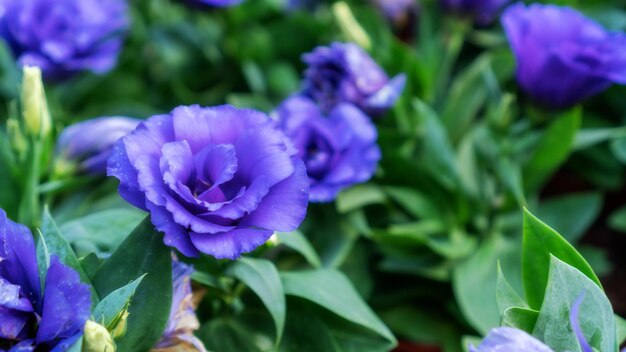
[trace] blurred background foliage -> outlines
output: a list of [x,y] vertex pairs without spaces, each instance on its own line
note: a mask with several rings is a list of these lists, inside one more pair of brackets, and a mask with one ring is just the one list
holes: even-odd
[[[626,262],[621,252],[626,245],[625,169],[626,161],[626,87],[615,86],[568,112],[545,111],[533,105],[518,89],[514,79],[515,62],[499,23],[477,28],[470,20],[444,13],[435,0],[421,0],[417,16],[404,23],[391,24],[371,1],[347,1],[355,19],[371,40],[370,53],[390,76],[404,72],[409,76],[405,91],[393,110],[376,121],[383,157],[374,180],[342,192],[334,204],[310,204],[309,213],[300,233],[278,236],[283,246],[266,246],[258,258],[245,259],[225,273],[222,262],[196,261],[195,281],[209,288],[198,314],[207,322],[199,333],[209,349],[224,351],[271,350],[273,337],[272,318],[252,290],[243,292],[235,283],[251,275],[249,261],[272,260],[280,272],[289,299],[283,350],[305,345],[318,352],[337,340],[307,337],[307,332],[329,325],[341,336],[368,336],[357,345],[336,350],[379,350],[389,348],[390,341],[382,327],[368,325],[343,310],[355,294],[363,297],[401,341],[438,346],[447,351],[461,351],[463,337],[481,335],[500,323],[495,301],[496,263],[499,258],[509,282],[520,291],[520,248],[523,206],[575,243],[599,274],[617,313],[626,315]],[[132,0],[132,26],[116,69],[105,75],[82,74],[67,81],[47,84],[48,98],[57,133],[70,123],[99,116],[118,115],[143,118],[187,104],[216,105],[225,103],[271,112],[282,100],[299,89],[303,68],[300,56],[318,45],[354,39],[352,29],[330,0],[311,9],[289,10],[281,0],[250,0],[229,9],[198,10],[173,0]],[[109,253],[123,240],[114,234],[127,233],[141,220],[141,214],[127,209],[115,193],[116,182],[79,176],[61,185],[49,183],[43,194],[70,241],[83,255],[97,249]],[[340,304],[320,302],[319,297],[304,297],[298,293],[302,278],[286,277],[283,271],[301,268],[323,268],[325,277],[306,277],[309,285],[344,285],[342,271],[354,286]],[[626,31],[626,1],[601,0],[549,1],[576,7],[612,30]],[[16,96],[20,74],[4,45],[0,49],[0,91],[3,119]],[[87,215],[106,210],[112,235],[85,240],[86,229],[103,228],[104,219],[90,224]],[[328,319],[329,310],[342,318]]]

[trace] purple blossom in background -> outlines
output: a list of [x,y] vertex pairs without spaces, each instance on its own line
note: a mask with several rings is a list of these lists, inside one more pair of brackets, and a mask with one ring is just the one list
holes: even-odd
[[194,268],[174,259],[172,276],[173,278],[173,295],[172,306],[166,328],[160,340],[150,352],[163,352],[175,350],[188,351],[207,352],[203,344],[193,333],[200,325],[195,313],[195,304],[194,304],[190,277]]
[[5,212],[0,208],[0,293],[0,346],[12,351],[66,351],[81,336],[84,325],[90,315],[91,295],[88,285],[81,284],[78,273],[71,268],[61,264],[56,256],[50,257],[50,265],[47,271],[43,295],[41,291],[35,247],[31,232],[23,225],[15,223],[8,219]]
[[304,74],[305,75],[303,93],[316,101],[324,112],[328,113],[336,106],[342,103],[354,104],[369,115],[380,115],[393,106],[404,88],[406,81],[406,76],[402,74],[396,76],[390,81],[385,73],[363,49],[353,43],[334,43],[329,46],[318,47],[311,52],[304,55],[303,60],[308,66]]
[[596,23],[571,8],[548,5],[533,4],[527,7],[520,3],[509,7],[502,17],[502,23],[517,61],[517,80],[522,89],[537,102],[549,108],[560,109],[571,107],[584,99],[599,93],[606,89],[614,83],[626,84],[626,36],[622,33],[611,33]]
[[443,8],[450,12],[465,16],[470,16],[480,25],[486,25],[492,22],[497,16],[499,12],[509,0],[440,0]]
[[20,64],[40,67],[47,79],[63,79],[78,71],[90,71],[101,74],[111,70],[115,65],[122,46],[122,35],[128,26],[127,4],[124,0],[6,0],[1,0],[0,5],[0,34],[7,42]]
[[376,128],[365,114],[353,105],[342,103],[333,108],[326,117],[313,101],[306,97],[296,95],[283,102],[278,108],[276,113],[280,126],[291,139],[298,150],[298,156],[304,160],[311,185],[310,194],[310,202],[328,202],[334,200],[339,192],[346,187],[369,180],[373,174],[382,155],[376,142],[377,138]]
[[153,224],[165,234],[164,242],[188,256],[195,256],[202,252],[218,258],[236,258],[266,242],[275,231],[292,231],[298,227],[306,214],[309,186],[304,164],[296,155],[296,151],[285,136],[265,114],[254,110],[237,109],[230,106],[204,108],[196,105],[178,107],[169,114],[154,116],[139,125],[137,129],[116,143],[108,163],[108,173],[120,180],[119,191],[122,197],[135,206],[150,211]]
[[56,154],[66,163],[76,164],[79,170],[94,174],[106,174],[107,160],[116,141],[135,129],[141,120],[127,117],[101,117],[74,124],[68,127],[62,132],[57,141],[56,148]]
[[375,5],[378,7],[390,23],[399,28],[415,22],[417,15],[418,7],[417,0],[374,0]]

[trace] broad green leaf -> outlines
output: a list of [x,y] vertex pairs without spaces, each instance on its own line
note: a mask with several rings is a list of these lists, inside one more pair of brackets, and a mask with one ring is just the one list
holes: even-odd
[[101,267],[96,274],[94,281],[94,286],[101,297],[105,297],[121,287],[146,274],[136,290],[132,304],[129,308],[129,314],[126,334],[116,341],[119,351],[142,351],[149,350],[159,339],[167,323],[172,302],[172,275],[171,250],[163,244],[163,236],[155,230],[148,215],[145,220],[140,223]]
[[294,351],[313,352],[323,351],[334,352],[371,352],[386,351],[393,348],[394,343],[365,327],[342,318],[310,302],[293,299],[289,299],[289,310],[285,336],[279,350],[286,352]]
[[615,315],[616,325],[617,329],[616,330],[617,336],[617,340],[618,344],[622,345],[625,340],[626,342],[626,320],[625,320],[619,316]]
[[526,303],[513,288],[506,279],[504,274],[501,268],[500,262],[498,262],[497,267],[496,297],[497,302],[499,310],[503,312],[512,307],[517,307],[528,308]]
[[500,236],[491,236],[482,243],[474,254],[455,268],[453,272],[452,283],[456,299],[464,316],[472,326],[482,334],[486,335],[490,329],[499,326],[501,315],[501,311],[498,306],[496,292],[498,276],[497,265],[499,261],[503,262],[503,267],[506,271],[507,277],[514,278],[519,270],[519,244]]
[[578,253],[574,247],[570,244],[554,230],[539,220],[527,210],[524,211],[524,235],[522,255],[522,274],[526,298],[530,307],[534,309],[540,309],[548,280],[551,254],[552,255],[577,268],[593,281],[600,287],[602,287],[600,282],[590,266],[582,256]]
[[35,235],[36,241],[36,252],[38,268],[39,279],[40,279],[41,292],[44,292],[46,276],[50,263],[50,254],[42,234],[40,230],[36,229]]
[[273,263],[267,260],[254,258],[242,257],[229,268],[227,274],[236,278],[244,283],[260,298],[272,317],[274,321],[276,332],[276,344],[280,342],[284,329],[286,309],[285,296],[280,277],[276,268]]
[[119,317],[128,306],[138,286],[146,275],[145,274],[126,285],[112,292],[102,299],[93,311],[92,315],[95,321],[110,330],[111,326],[110,325],[114,322],[117,317]]
[[534,336],[538,338],[556,351],[565,351],[580,352],[581,348],[572,327],[569,323],[570,311],[574,303],[580,296],[584,295],[577,318],[584,336],[591,346],[598,351],[612,351],[617,352],[617,341],[615,320],[611,305],[607,297],[597,284],[576,268],[560,260],[554,256],[550,256],[549,276],[544,300],[533,332]]
[[386,186],[384,189],[388,196],[400,205],[406,210],[416,217],[426,217],[431,218],[439,216],[439,211],[429,198],[414,188],[395,186]]
[[601,194],[597,192],[586,192],[584,193],[573,193],[558,197],[551,198],[544,201],[540,204],[535,213],[544,222],[553,228],[566,239],[571,243],[577,242],[578,240],[595,220],[599,214],[602,207],[603,200]]
[[346,213],[363,207],[367,205],[385,203],[386,197],[383,191],[378,185],[372,184],[361,184],[349,188],[341,192],[338,196],[336,202],[337,210],[341,213]]
[[611,150],[616,159],[620,161],[622,164],[626,164],[626,137],[621,137],[623,138],[618,138],[614,140],[610,143]]
[[[89,285],[91,290],[92,307],[96,305],[99,301],[99,295],[93,288],[91,280],[84,270],[83,268],[71,247],[65,240],[59,229],[54,221],[47,208],[45,208],[42,221],[41,233],[43,241],[38,244],[38,247],[43,246],[44,242],[46,249],[38,249],[38,253],[46,253],[50,256],[57,256],[61,262],[77,271],[80,276],[81,281]],[[49,263],[49,259],[48,257],[44,263]]]
[[581,109],[573,109],[557,117],[549,126],[544,133],[533,153],[532,157],[526,165],[523,172],[526,189],[535,189],[541,185],[568,157],[574,144],[574,140],[579,129],[581,120]]
[[60,226],[61,231],[66,240],[75,246],[88,251],[95,251],[98,253],[112,253],[124,239],[141,221],[145,217],[145,213],[139,210],[125,209],[110,209],[91,214],[65,223]]
[[202,324],[201,328],[197,333],[199,337],[203,342],[206,348],[211,351],[230,352],[260,352],[260,349],[255,345],[252,332],[236,320],[228,318],[217,318]]
[[538,311],[522,307],[510,307],[503,312],[501,325],[514,327],[525,331],[531,334],[536,324],[539,313]]
[[282,244],[296,251],[302,255],[307,261],[310,265],[316,268],[322,267],[321,260],[308,240],[300,231],[295,231],[290,233],[276,233],[280,244]]
[[310,301],[327,309],[337,315],[349,321],[362,326],[371,330],[383,337],[392,343],[395,343],[395,337],[384,324],[367,305],[358,294],[350,282],[341,272],[330,269],[319,269],[306,271],[281,273],[281,277],[283,284],[285,294],[302,298]]

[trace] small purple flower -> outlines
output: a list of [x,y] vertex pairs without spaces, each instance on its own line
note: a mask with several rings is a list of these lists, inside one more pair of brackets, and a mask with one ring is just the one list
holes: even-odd
[[40,67],[46,78],[56,80],[65,78],[78,71],[91,71],[97,73],[105,73],[115,66],[122,44],[122,34],[128,26],[127,6],[125,0],[54,0],[1,0],[0,5],[0,35],[6,40],[20,64]]
[[75,164],[79,170],[93,174],[106,174],[107,160],[116,141],[135,129],[141,120],[127,117],[100,117],[75,124],[68,127],[62,132],[57,141],[56,148],[56,153],[61,159],[65,163]]
[[185,350],[202,352],[206,352],[206,348],[200,340],[192,333],[200,327],[199,321],[196,316],[190,277],[194,268],[177,260],[173,260],[173,295],[172,306],[166,328],[160,340],[150,352],[165,352],[175,350]]
[[311,187],[310,192],[310,202],[328,202],[333,200],[341,190],[355,184],[367,181],[372,177],[381,156],[380,149],[376,143],[377,137],[376,128],[365,114],[353,105],[342,103],[333,108],[327,116],[323,114],[315,103],[307,97],[296,95],[283,102],[276,111],[277,118],[281,127],[291,139],[298,150],[298,156],[304,160]]
[[441,0],[441,4],[447,11],[474,18],[477,24],[482,25],[486,25],[492,22],[496,17],[499,12],[509,0]]
[[501,19],[512,49],[517,59],[517,80],[522,89],[537,102],[549,108],[561,109],[571,107],[584,99],[599,93],[615,83],[626,84],[626,36],[622,33],[611,33],[596,23],[571,8],[548,5],[533,4],[527,7],[520,3],[508,8]]
[[34,242],[31,232],[23,225],[15,223],[8,219],[5,212],[0,208],[0,346],[11,351],[65,351],[80,337],[85,323],[90,316],[91,294],[88,286],[80,283],[79,273],[60,263],[56,256],[51,257],[45,280],[45,284],[42,295]]
[[264,113],[226,106],[204,108],[196,105],[175,108],[170,114],[154,116],[139,125],[137,129],[117,142],[109,159],[108,173],[120,180],[119,191],[122,197],[135,206],[150,211],[153,224],[165,234],[164,242],[188,256],[196,256],[201,252],[220,258],[236,258],[266,242],[275,231],[292,231],[298,227],[306,214],[309,186],[304,164],[295,156],[296,152],[286,137]]
[[403,73],[389,80],[386,74],[366,52],[354,43],[334,43],[329,46],[318,47],[311,52],[304,55],[303,60],[308,66],[304,74],[305,76],[303,93],[316,101],[324,112],[328,113],[336,106],[342,103],[352,103],[370,115],[380,115],[393,106],[403,90],[407,78]]

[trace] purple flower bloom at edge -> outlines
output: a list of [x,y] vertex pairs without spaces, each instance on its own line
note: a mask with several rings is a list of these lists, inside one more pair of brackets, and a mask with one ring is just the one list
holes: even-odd
[[626,84],[626,34],[609,32],[600,25],[571,8],[549,5],[533,4],[527,7],[520,3],[507,8],[501,20],[511,47],[517,62],[517,80],[523,91],[540,104],[553,109],[562,109],[570,107],[587,98],[603,91],[614,83]]
[[122,46],[122,35],[129,23],[126,0],[53,0],[2,0],[0,4],[0,34],[6,41],[21,65],[37,66],[41,68],[45,78],[58,80],[66,78],[75,72],[88,70],[97,73],[104,73],[112,69],[115,65]]
[[291,231],[296,229],[304,218],[308,201],[309,183],[304,164],[296,155],[296,151],[287,138],[264,113],[253,110],[237,109],[230,106],[203,108],[199,106],[180,106],[167,115],[157,115],[140,124],[134,131],[117,142],[109,159],[108,173],[120,180],[119,192],[128,202],[151,213],[152,222],[158,230],[164,232],[164,242],[188,256],[195,256],[202,252],[218,258],[236,258],[266,242],[274,231]]
[[5,212],[0,208],[0,293],[0,344],[10,352],[43,350],[59,352],[67,350],[81,336],[84,325],[90,315],[91,294],[88,286],[81,283],[78,273],[71,268],[62,264],[56,256],[51,256],[42,295],[34,242],[31,232],[23,225],[15,223],[8,219]]

